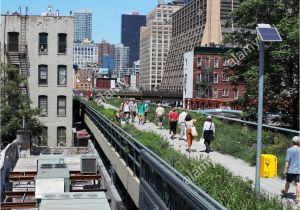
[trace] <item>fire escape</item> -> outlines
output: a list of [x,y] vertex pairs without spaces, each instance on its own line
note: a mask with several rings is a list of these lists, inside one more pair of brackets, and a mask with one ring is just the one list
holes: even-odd
[[19,47],[18,35],[15,39],[15,43],[10,43],[11,40],[9,38],[8,50],[6,51],[7,61],[10,64],[15,66],[19,68],[20,72],[21,75],[24,76],[25,80],[23,84],[20,84],[22,90],[22,94],[27,95],[29,98],[29,92],[28,79],[30,71],[29,72],[30,65],[28,57],[28,52],[26,40],[26,27],[27,15],[22,15],[20,14],[21,23],[20,36],[20,45]]
[[213,76],[213,71],[212,67],[207,66],[203,68],[201,75],[201,81],[197,81],[196,84],[196,97],[199,98],[210,98],[211,94],[211,88]]

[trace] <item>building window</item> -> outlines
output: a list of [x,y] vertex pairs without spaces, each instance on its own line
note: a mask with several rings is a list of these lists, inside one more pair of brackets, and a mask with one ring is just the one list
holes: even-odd
[[205,67],[206,65],[207,67],[210,66],[210,58],[208,57],[206,57]]
[[39,76],[38,83],[40,85],[47,85],[48,73],[48,66],[46,65],[39,65],[38,68],[38,72]]
[[239,91],[238,88],[235,88],[234,91],[234,99],[238,99],[239,95]]
[[200,82],[201,82],[201,73],[198,73],[197,76],[197,81]]
[[218,74],[213,74],[213,81],[214,83],[218,83]]
[[225,81],[229,81],[229,76],[227,74],[223,73],[222,80]]
[[48,34],[46,33],[39,33],[39,53],[45,53],[46,55],[47,51],[48,43],[47,45],[48,39]]
[[214,68],[218,68],[219,62],[218,58],[215,58],[214,61]]
[[67,75],[66,66],[64,65],[59,65],[58,68],[58,85],[66,85],[67,83]]
[[222,89],[222,97],[228,97],[229,95],[229,90],[227,87],[226,89]]
[[197,62],[197,67],[201,67],[202,65],[202,57],[198,57]]
[[48,128],[46,127],[42,127],[42,131],[40,135],[39,137],[38,135],[38,145],[41,146],[47,146],[48,144]]
[[57,127],[57,146],[66,146],[66,127]]
[[213,90],[213,98],[216,99],[218,98],[218,90],[219,89],[215,88]]
[[66,96],[58,96],[57,99],[57,115],[60,116],[66,116]]
[[38,105],[40,112],[40,116],[47,116],[48,109],[47,102],[47,96],[44,95],[40,95],[38,98]]
[[66,53],[67,43],[67,34],[61,33],[59,33],[58,36],[58,53]]

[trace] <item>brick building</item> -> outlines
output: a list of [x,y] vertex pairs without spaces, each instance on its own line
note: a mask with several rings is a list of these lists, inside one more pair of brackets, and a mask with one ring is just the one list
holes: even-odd
[[246,86],[243,83],[235,86],[230,83],[230,77],[234,74],[229,67],[227,62],[223,60],[223,55],[229,48],[207,47],[196,47],[191,51],[184,53],[184,64],[183,87],[183,99],[185,107],[189,109],[198,109],[217,108],[228,104],[228,102],[233,101],[245,93]]

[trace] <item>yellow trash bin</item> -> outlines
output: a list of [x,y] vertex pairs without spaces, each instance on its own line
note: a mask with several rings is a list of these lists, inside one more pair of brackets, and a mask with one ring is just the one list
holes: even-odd
[[277,157],[273,155],[269,154],[261,154],[261,161],[260,176],[263,178],[273,178],[277,176]]

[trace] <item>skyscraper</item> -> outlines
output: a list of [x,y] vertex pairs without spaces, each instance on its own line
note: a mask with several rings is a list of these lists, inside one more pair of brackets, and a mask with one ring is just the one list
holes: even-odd
[[183,57],[184,53],[193,49],[193,47],[200,46],[208,46],[211,44],[218,45],[222,44],[223,34],[230,33],[234,30],[233,26],[228,27],[225,24],[229,17],[228,16],[231,11],[239,5],[239,0],[191,0],[187,1],[186,5],[179,10],[173,15],[172,26],[172,39],[164,71],[161,89],[175,90],[180,91],[182,90],[183,82],[183,73],[184,61]]
[[92,13],[88,10],[80,10],[82,11],[74,12],[74,41],[76,42],[80,42],[86,39],[92,40]]
[[121,43],[128,47],[129,47],[129,55],[130,53],[129,60],[129,67],[133,67],[133,62],[139,60],[140,36],[140,27],[146,25],[146,16],[142,15],[138,15],[140,14],[136,12],[135,12],[128,14],[124,14],[122,15],[121,28]]
[[123,44],[120,44],[115,46],[115,65],[114,76],[119,77],[117,78],[122,78],[123,75],[121,73],[128,69],[129,63],[129,47],[124,46]]
[[163,74],[164,65],[166,61],[170,43],[172,32],[172,14],[182,7],[183,4],[178,3],[168,4],[161,2],[151,13],[147,15],[147,20],[146,27],[141,27],[140,50],[140,81],[139,85],[145,90],[155,90],[160,86]]
[[112,60],[114,57],[114,45],[107,42],[103,39],[101,43],[98,44],[98,51],[99,49],[98,53],[99,59],[98,57],[99,63],[99,67],[102,68],[107,68],[105,67],[104,67],[102,62],[103,60],[103,56],[105,56],[107,58],[108,55]]

